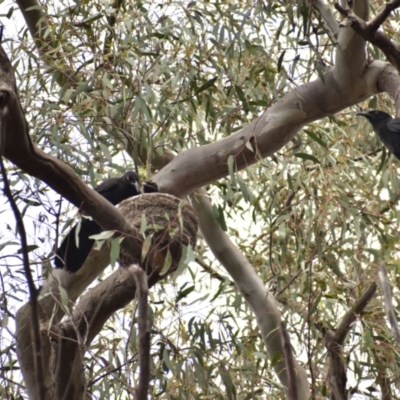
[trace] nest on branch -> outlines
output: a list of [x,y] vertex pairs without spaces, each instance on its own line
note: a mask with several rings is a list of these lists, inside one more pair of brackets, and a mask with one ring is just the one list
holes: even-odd
[[193,250],[196,244],[197,226],[197,220],[192,205],[171,195],[160,193],[149,193],[127,199],[120,203],[118,208],[125,217],[143,236],[141,259],[137,259],[122,249],[120,255],[120,262],[123,267],[135,263],[144,268],[149,276],[157,277],[174,272],[178,267],[184,254],[186,247],[190,245]]

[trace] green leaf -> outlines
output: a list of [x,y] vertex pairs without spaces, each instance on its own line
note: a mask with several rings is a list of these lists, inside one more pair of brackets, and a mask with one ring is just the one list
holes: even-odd
[[151,246],[152,238],[153,235],[151,234],[152,235],[148,235],[145,239],[142,246],[141,261],[143,263],[149,251]]
[[310,311],[310,315],[312,315],[317,309],[319,303],[322,297],[322,293],[320,293],[314,301],[311,307]]
[[216,81],[218,78],[219,77],[214,77],[208,81],[195,91],[194,95],[196,95],[206,90],[212,86],[213,86]]
[[113,231],[102,231],[101,233],[94,235],[89,236],[89,238],[96,240],[105,240],[109,239],[113,236],[115,232]]
[[[26,252],[28,253],[33,251],[38,248],[40,247],[36,245],[27,245],[26,248]],[[17,254],[21,254],[23,253],[23,249],[21,247],[17,252]]]
[[64,288],[60,285],[59,287],[58,285],[59,290],[61,303],[64,307],[66,309],[68,309],[69,303],[69,299],[68,294]]
[[325,148],[327,148],[327,146],[318,135],[311,131],[307,129],[303,129],[303,130],[311,139],[315,141],[320,145]]
[[121,244],[121,243],[124,239],[124,237],[120,237],[115,239],[114,238],[111,242],[110,259],[111,266],[114,267],[117,260],[118,260],[120,252]]
[[230,155],[228,158],[227,162],[228,166],[228,170],[231,178],[232,184],[232,186],[235,186],[236,182],[235,175],[234,167],[235,163],[235,160],[234,156]]
[[249,109],[249,106],[247,100],[243,91],[241,87],[237,85],[234,86],[239,99],[242,103],[244,111],[246,111],[246,113]]
[[294,156],[305,160],[309,160],[314,162],[320,164],[320,161],[314,156],[309,154],[303,153],[295,153]]
[[177,297],[176,299],[176,303],[177,303],[182,299],[186,297],[192,292],[194,291],[195,287],[194,285],[191,286],[179,292]]
[[161,271],[159,273],[160,276],[164,276],[169,270],[172,264],[172,256],[169,250],[167,250],[167,253],[165,258],[163,267]]
[[282,52],[278,59],[277,68],[278,72],[282,71],[281,70],[281,68],[284,56],[286,52],[286,50]]
[[224,214],[224,209],[220,206],[218,206],[218,217],[217,219],[223,231],[227,232],[227,227]]

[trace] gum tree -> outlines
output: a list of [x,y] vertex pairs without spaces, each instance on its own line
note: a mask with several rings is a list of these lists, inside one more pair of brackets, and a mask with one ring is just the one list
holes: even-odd
[[[151,398],[323,398],[344,399],[353,394],[393,398],[397,378],[396,316],[390,305],[390,283],[397,288],[398,214],[399,188],[397,162],[353,112],[360,107],[380,108],[397,115],[400,109],[398,91],[397,4],[362,1],[333,6],[322,2],[242,2],[238,4],[199,2],[47,2],[17,1],[26,27],[10,38],[6,29],[1,56],[0,114],[4,193],[14,213],[17,228],[2,231],[3,338],[2,395],[10,398],[20,392],[32,399],[82,398],[87,391],[100,398],[146,397],[143,393],[143,359],[149,364],[149,390]],[[189,199],[196,213],[201,235],[196,249],[182,254],[177,273],[150,280],[150,355],[139,355],[143,348],[136,326],[135,296],[139,281],[124,267],[103,271],[109,263],[109,246],[92,253],[77,275],[52,268],[52,250],[74,221],[73,205],[92,217],[105,230],[124,237],[120,248],[140,264],[143,247],[141,225],[94,193],[88,185],[137,166],[158,185],[160,192]],[[380,267],[385,297],[376,291],[377,273]],[[11,21],[18,11],[11,8],[4,13]],[[377,17],[367,24],[370,6]],[[16,304],[16,298],[28,300],[24,306]],[[16,336],[9,329],[15,318]]]

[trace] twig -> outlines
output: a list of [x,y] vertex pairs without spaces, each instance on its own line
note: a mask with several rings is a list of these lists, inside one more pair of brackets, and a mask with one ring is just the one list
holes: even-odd
[[222,275],[217,272],[211,267],[201,260],[200,258],[196,257],[195,260],[203,269],[204,270],[210,274],[210,276],[222,282],[229,282],[228,284],[231,286],[235,286],[234,282],[230,281],[226,275],[226,277]]
[[385,309],[392,329],[394,334],[394,337],[397,343],[400,344],[400,333],[392,303],[392,299],[389,280],[386,268],[384,263],[381,263],[380,268],[378,275],[381,283],[381,287],[385,304]]
[[148,286],[146,273],[139,267],[135,265],[131,265],[129,268],[132,273],[136,283],[137,289],[138,311],[139,350],[138,348],[140,373],[139,376],[139,382],[136,388],[136,400],[147,400],[150,376],[150,332],[148,320]]
[[303,271],[302,269],[299,269],[295,275],[293,275],[293,276],[286,285],[277,292],[275,296],[278,297],[284,292]]
[[312,300],[312,296],[313,290],[312,292],[313,272],[313,264],[311,260],[309,263],[309,294],[307,312],[307,318],[306,322],[308,326],[307,343],[307,352],[308,364],[310,372],[311,382],[311,396],[312,400],[316,399],[315,394],[315,382],[316,384],[313,368],[312,361],[311,338],[312,335],[311,330],[311,318]]
[[3,191],[11,206],[16,222],[18,231],[20,236],[22,252],[24,270],[27,280],[30,299],[30,305],[33,341],[35,358],[35,370],[37,378],[37,387],[39,399],[45,400],[47,389],[45,385],[44,378],[43,362],[41,349],[40,328],[39,324],[38,301],[39,291],[35,286],[30,268],[28,252],[28,247],[26,233],[21,214],[15,201],[12,194],[8,180],[2,156],[0,154],[0,167],[4,186]]

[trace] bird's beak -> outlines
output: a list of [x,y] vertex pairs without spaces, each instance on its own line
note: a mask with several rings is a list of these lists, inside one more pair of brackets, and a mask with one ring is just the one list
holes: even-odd
[[360,112],[357,112],[356,115],[358,115],[366,117],[368,114],[368,112],[364,111]]
[[135,181],[131,183],[135,186],[135,187],[138,193],[140,193],[140,188],[139,181]]

